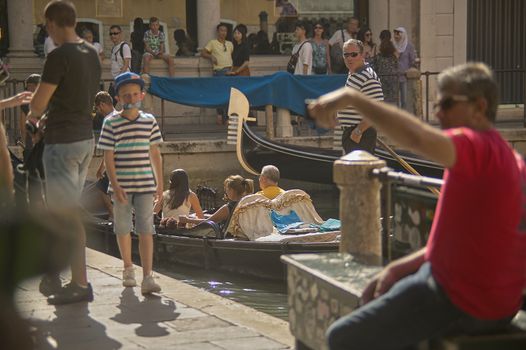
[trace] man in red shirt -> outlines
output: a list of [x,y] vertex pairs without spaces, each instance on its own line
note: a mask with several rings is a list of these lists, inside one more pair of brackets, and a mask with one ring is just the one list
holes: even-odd
[[406,257],[392,262],[369,284],[362,296],[365,305],[334,323],[327,332],[330,349],[398,349],[414,345],[423,340],[453,332],[473,333],[494,330],[507,325],[520,308],[526,283],[526,174],[524,162],[501,137],[493,125],[498,104],[497,87],[490,69],[482,63],[469,63],[444,70],[438,77],[438,90],[437,117],[445,131],[437,130],[398,108],[369,99],[356,90],[344,88],[322,97],[309,106],[310,113],[323,126],[335,125],[336,110],[351,105],[376,128],[397,143],[443,165],[446,169],[444,176],[445,183],[438,202],[436,215],[428,242],[426,247]]

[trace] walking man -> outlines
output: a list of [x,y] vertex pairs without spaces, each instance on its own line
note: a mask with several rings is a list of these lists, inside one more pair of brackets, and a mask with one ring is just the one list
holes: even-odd
[[[383,90],[379,79],[376,73],[370,65],[366,64],[364,54],[364,47],[361,41],[354,39],[350,39],[344,43],[343,50],[343,54],[346,66],[349,71],[346,87],[357,90],[378,101],[383,101]],[[341,145],[346,153],[359,149],[366,150],[373,154],[376,144],[377,132],[368,121],[364,119],[356,109],[350,107],[338,112],[338,119],[341,129],[336,129],[335,134],[335,148],[339,148],[339,135],[341,135]]]
[[76,235],[76,244],[71,265],[71,282],[48,298],[50,304],[62,304],[93,300],[93,291],[87,280],[85,253],[86,234],[78,210],[81,194],[94,147],[91,115],[95,94],[98,89],[101,73],[101,68],[98,54],[93,46],[78,37],[75,31],[76,19],[76,11],[72,2],[55,0],[48,3],[44,11],[47,31],[58,47],[47,56],[40,83],[32,99],[28,118],[40,118],[48,108],[44,140],[45,144],[43,159],[46,182],[46,195],[48,207],[53,210],[57,210],[74,221],[71,231]]
[[309,106],[311,115],[322,125],[335,125],[335,111],[344,106],[351,105],[371,123],[394,142],[445,166],[444,181],[429,239],[425,248],[391,263],[371,282],[362,295],[365,305],[337,321],[327,331],[330,349],[400,349],[415,345],[422,340],[455,332],[473,333],[497,330],[508,325],[523,303],[523,290],[526,285],[526,198],[524,193],[526,174],[524,161],[500,135],[494,126],[498,103],[498,89],[491,70],[483,63],[469,63],[444,70],[438,77],[438,102],[436,106],[436,115],[445,131],[441,131],[421,121],[410,114],[391,105],[380,103],[353,89],[341,89],[322,97]]

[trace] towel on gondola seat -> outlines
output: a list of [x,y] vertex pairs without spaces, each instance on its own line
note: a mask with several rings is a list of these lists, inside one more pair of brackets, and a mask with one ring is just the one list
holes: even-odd
[[258,194],[249,195],[242,198],[233,213],[227,232],[238,238],[252,241],[267,235],[278,232],[272,222],[270,215],[272,210],[281,215],[286,215],[294,211],[302,223],[309,224],[316,224],[321,225],[323,221],[316,211],[308,194],[301,190],[295,189],[284,192],[272,200]]

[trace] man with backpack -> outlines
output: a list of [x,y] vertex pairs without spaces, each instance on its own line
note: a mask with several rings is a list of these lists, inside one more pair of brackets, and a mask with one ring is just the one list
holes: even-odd
[[312,47],[306,36],[307,30],[306,25],[303,21],[298,21],[295,26],[295,30],[294,34],[297,40],[297,44],[293,47],[290,65],[294,65],[294,71],[288,68],[289,72],[293,73],[295,75],[312,75]]
[[332,72],[336,74],[347,74],[348,72],[345,62],[343,58],[343,44],[350,39],[356,39],[360,28],[360,24],[359,19],[355,17],[351,17],[347,23],[346,29],[341,29],[336,31],[329,40],[329,44],[331,48],[330,53]]
[[[111,41],[113,42],[114,46],[112,47],[110,59],[111,59],[111,72],[114,79],[117,76],[122,73],[130,71],[131,59],[131,49],[128,43],[123,40],[122,31],[121,27],[118,25],[112,25],[109,32]],[[116,102],[115,97],[115,92],[112,84],[111,84],[108,91],[112,97],[115,106]]]

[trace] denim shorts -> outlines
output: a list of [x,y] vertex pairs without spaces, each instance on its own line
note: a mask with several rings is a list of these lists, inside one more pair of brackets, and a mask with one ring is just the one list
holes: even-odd
[[81,196],[94,148],[94,140],[90,139],[71,143],[61,144],[46,144],[43,153],[43,162],[46,181],[46,200],[49,207],[54,209],[65,208],[69,208],[79,205]]
[[121,203],[112,196],[114,208],[114,233],[117,235],[124,235],[133,232],[133,213],[135,213],[135,232],[138,234],[153,234],[155,231],[153,221],[153,205],[154,195],[151,193],[144,194],[136,193],[128,193],[127,196],[128,200],[126,204]]

